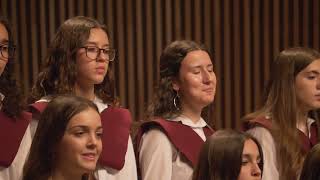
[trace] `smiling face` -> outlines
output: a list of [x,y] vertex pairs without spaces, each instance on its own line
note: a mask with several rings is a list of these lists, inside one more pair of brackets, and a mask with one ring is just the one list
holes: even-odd
[[320,108],[320,59],[318,59],[309,64],[309,65],[297,74],[295,78],[295,89],[297,98],[298,106],[299,107],[300,107],[302,111],[306,112],[312,110]]
[[102,150],[102,143],[101,139],[102,135],[102,128],[100,116],[98,112],[92,108],[88,108],[72,117],[67,125],[65,132],[59,145],[58,144],[57,156],[57,160],[56,167],[66,171],[72,172],[74,174],[81,174],[91,172],[95,170],[98,159]]
[[[87,57],[85,48],[80,48],[77,52],[76,58],[77,74],[77,83],[83,85],[91,85],[98,84],[102,83],[106,75],[108,69],[109,63],[109,61],[105,60],[103,53],[100,53],[96,60],[91,59]],[[101,49],[105,49],[109,48],[109,40],[106,32],[100,28],[94,28],[90,30],[90,34],[86,44],[85,43],[84,47],[97,47]]]
[[[0,46],[6,45],[7,46],[9,41],[9,37],[8,32],[5,26],[4,25],[0,23]],[[8,61],[8,58],[4,58],[0,53],[0,75],[2,74]],[[4,51],[6,51],[2,48],[1,46],[1,50]],[[2,53],[4,53],[3,51]]]
[[199,50],[195,50],[188,53],[187,55],[181,63],[179,74],[179,76],[173,83],[173,89],[178,92],[181,102],[182,109],[189,108],[196,108],[200,110],[211,103],[214,99],[215,94],[216,90],[216,76],[213,70],[213,65],[209,56],[206,51]]

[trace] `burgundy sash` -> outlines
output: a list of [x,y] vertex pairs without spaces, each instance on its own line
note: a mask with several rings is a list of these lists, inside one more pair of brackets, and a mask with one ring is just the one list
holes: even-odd
[[42,113],[47,106],[48,102],[36,102],[34,103],[29,105],[30,111],[31,111],[33,115],[38,114],[38,115]]
[[[112,168],[120,171],[123,167],[125,162],[125,156],[127,151],[128,141],[130,133],[131,119],[131,114],[127,109],[121,108],[108,107],[100,113],[101,121],[102,119],[103,133],[103,140],[102,138],[103,149],[99,161],[101,165]],[[34,112],[40,114],[45,108],[48,102],[38,102],[30,105]]]
[[[318,135],[316,122],[315,122],[311,124],[310,129],[310,134],[311,134],[310,138],[298,129],[297,130],[298,134],[300,138],[301,144],[301,148],[306,152],[308,152],[318,141]],[[267,119],[264,117],[257,117],[259,118],[249,121],[245,122],[243,128],[245,129],[243,130],[248,130],[252,128],[257,126],[261,126],[269,130],[269,132],[272,128],[272,123],[271,119]]]
[[103,165],[115,169],[120,170],[123,168],[125,161],[125,156],[127,151],[128,141],[130,133],[131,119],[131,114],[128,109],[121,108],[109,107],[102,111],[101,115],[103,130],[103,142],[102,140],[103,148],[99,162]]
[[[139,146],[143,133],[147,132],[148,130],[153,129],[157,127],[164,132],[173,145],[190,161],[192,166],[195,167],[197,163],[198,157],[202,146],[204,142],[198,134],[190,127],[181,123],[182,122],[170,121],[160,118],[152,121],[146,122],[142,124],[137,136],[137,141],[136,145]],[[213,134],[214,130],[207,126],[203,128],[206,137],[208,137]],[[137,151],[138,147],[136,147]],[[139,154],[136,155],[139,156]]]
[[5,167],[9,167],[15,158],[26,130],[28,126],[31,119],[31,114],[26,112],[22,112],[20,116],[17,118],[11,118],[7,116],[4,112],[0,111],[0,136],[1,144],[2,144],[0,148],[0,166]]

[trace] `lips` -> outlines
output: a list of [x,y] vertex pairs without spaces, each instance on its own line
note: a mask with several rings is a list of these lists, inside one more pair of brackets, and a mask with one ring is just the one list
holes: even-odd
[[206,88],[208,89],[204,89],[203,91],[209,93],[215,92],[214,91],[214,89],[212,88]]
[[100,74],[100,73],[104,73],[105,71],[105,67],[97,67],[96,70],[96,72]]
[[96,153],[83,153],[82,156],[85,160],[91,161],[95,161],[97,156]]

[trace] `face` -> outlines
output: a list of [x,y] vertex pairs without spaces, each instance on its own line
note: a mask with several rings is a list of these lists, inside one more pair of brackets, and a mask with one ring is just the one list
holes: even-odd
[[[102,52],[103,51],[99,51],[101,52],[97,59],[91,59],[87,57],[85,48],[80,48],[77,53],[77,69],[78,67],[77,83],[87,86],[87,85],[91,85],[98,84],[102,83],[106,74],[108,69],[109,61],[105,60],[105,58]],[[107,35],[105,31],[99,28],[94,28],[90,30],[90,35],[84,47],[97,47],[103,49],[108,49],[109,47],[109,40]]]
[[296,75],[295,82],[295,87],[298,105],[301,109],[303,111],[308,111],[320,108],[320,59],[314,61]]
[[[9,40],[8,33],[4,25],[0,23],[0,46],[4,45],[8,45]],[[8,61],[8,59],[3,57],[4,56],[0,55],[0,75],[2,74]]]
[[242,164],[239,176],[238,175],[238,180],[260,180],[261,178],[261,171],[259,167],[260,159],[261,161],[259,152],[258,147],[254,141],[250,139],[249,139],[245,141],[242,156]]
[[102,135],[102,129],[100,115],[93,108],[89,108],[81,112],[72,117],[69,122],[63,137],[60,143],[58,148],[57,159],[57,167],[62,169],[69,170],[75,174],[81,174],[89,172],[94,171],[96,167],[97,161],[102,150],[102,143],[101,139]]
[[215,74],[213,70],[213,65],[209,56],[207,52],[200,50],[190,51],[181,63],[178,79],[173,82],[173,89],[178,92],[180,97],[182,108],[183,110],[187,107],[191,107],[202,108],[210,104],[214,99],[216,88],[216,78]]

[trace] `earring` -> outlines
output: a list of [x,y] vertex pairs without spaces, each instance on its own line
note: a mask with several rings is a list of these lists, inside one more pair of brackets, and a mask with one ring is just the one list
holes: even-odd
[[173,103],[176,109],[176,110],[180,110],[180,109],[177,104],[178,98],[179,100],[179,95],[177,91],[175,98],[174,96],[173,101]]

